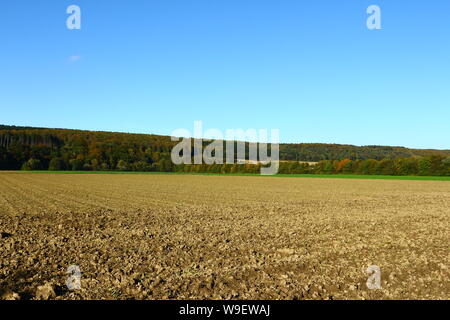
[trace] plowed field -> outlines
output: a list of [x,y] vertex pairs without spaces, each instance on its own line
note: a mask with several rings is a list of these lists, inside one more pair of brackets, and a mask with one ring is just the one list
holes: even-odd
[[[450,182],[254,177],[174,175],[52,174],[0,173],[0,293],[3,298],[32,299],[43,298],[37,287],[45,285],[50,289],[49,299],[435,299],[449,299]],[[81,290],[67,290],[67,267],[77,264],[81,271]],[[369,290],[366,285],[368,277],[366,270],[371,264],[381,268],[381,289]]]

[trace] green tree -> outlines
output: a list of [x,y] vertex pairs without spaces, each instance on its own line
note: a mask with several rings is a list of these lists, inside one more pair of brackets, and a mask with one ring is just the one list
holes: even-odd
[[444,164],[442,160],[446,159],[445,158],[441,156],[433,155],[431,156],[430,157],[431,165],[430,174],[434,176],[439,176],[444,174]]
[[427,176],[431,175],[431,164],[432,166],[431,159],[428,157],[423,157],[425,158],[420,158],[418,162],[418,174],[422,176]]
[[80,159],[73,159],[69,161],[70,166],[72,171],[79,171],[83,170],[84,165],[84,161]]
[[393,175],[395,174],[395,170],[394,163],[393,161],[389,159],[384,159],[386,160],[377,161],[377,164],[375,170],[375,174],[384,175]]
[[53,171],[60,171],[65,170],[65,165],[64,161],[60,158],[52,158],[50,161],[49,165],[48,170]]
[[450,176],[450,156],[442,160],[443,166],[443,171],[444,175]]
[[119,160],[118,164],[117,165],[116,169],[120,171],[128,171],[130,170],[130,166],[129,165],[126,161],[123,160]]
[[41,162],[39,159],[36,159],[32,158],[23,164],[21,169],[27,171],[36,170],[40,170],[42,169]]
[[335,173],[335,165],[334,161],[325,161],[325,164],[323,168],[323,172],[326,174],[331,174]]
[[342,171],[344,174],[348,174],[355,173],[354,168],[354,161],[350,160],[350,161],[345,163],[342,169]]
[[94,158],[94,159],[91,160],[91,164],[92,170],[97,171],[100,169],[100,164],[98,160]]
[[358,173],[365,175],[370,175],[374,174],[376,168],[377,162],[376,160],[370,159],[366,159],[368,160],[363,160],[360,164],[358,169]]
[[110,169],[109,165],[105,162],[103,163],[101,163],[99,169],[102,171],[109,171]]
[[142,172],[151,171],[151,165],[144,161],[138,161],[134,163],[133,162],[132,169],[133,167],[133,171]]

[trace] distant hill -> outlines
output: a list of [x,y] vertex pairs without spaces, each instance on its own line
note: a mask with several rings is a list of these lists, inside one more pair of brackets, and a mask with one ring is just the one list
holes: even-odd
[[[170,152],[171,148],[174,144],[168,136],[162,136],[146,134],[138,134],[118,132],[90,131],[66,129],[56,129],[14,126],[0,125],[0,146],[6,147],[13,141],[29,146],[41,144],[55,146],[70,145],[76,140],[83,140],[89,147],[89,144],[108,143],[117,143],[117,147],[130,144],[136,147],[143,147],[162,152]],[[411,149],[403,147],[377,146],[360,146],[336,144],[312,143],[299,143],[295,144],[280,144],[280,160],[291,161],[306,161],[337,160],[348,159],[355,160],[374,159],[378,160],[383,159],[405,158],[435,155],[450,156],[450,150],[416,149]]]
[[[89,131],[65,129],[57,129],[26,127],[0,125],[0,169],[19,169],[28,159],[39,159],[41,167],[48,169],[51,159],[58,159],[59,164],[54,163],[55,168],[68,166],[82,170],[84,166],[92,166],[96,169],[116,169],[120,161],[124,167],[134,165],[148,169],[148,166],[159,166],[164,168],[152,168],[156,170],[164,170],[170,166],[170,152],[175,143],[167,136],[113,132]],[[291,161],[317,162],[323,160],[339,160],[348,159],[353,160],[411,158],[435,155],[445,157],[450,156],[450,150],[434,150],[410,149],[402,147],[378,146],[361,146],[330,144],[301,143],[297,144],[280,144],[280,160]]]
[[[80,171],[129,171],[230,173],[258,173],[262,163],[230,164],[173,165],[170,152],[177,142],[172,142],[168,136],[114,132],[19,127],[0,125],[0,170],[42,170],[59,171],[63,170]],[[434,176],[450,175],[450,150],[432,150],[410,149],[402,147],[374,146],[363,146],[311,143],[300,143],[298,144],[281,144],[279,173],[290,174],[337,174],[341,173],[350,174],[414,175]]]
[[344,159],[357,160],[374,159],[378,160],[385,159],[406,158],[436,155],[445,156],[450,156],[450,150],[418,149],[411,149],[403,147],[379,146],[362,146],[331,144],[301,144],[282,144],[280,147],[280,158],[284,160],[310,161],[331,160],[339,160]]

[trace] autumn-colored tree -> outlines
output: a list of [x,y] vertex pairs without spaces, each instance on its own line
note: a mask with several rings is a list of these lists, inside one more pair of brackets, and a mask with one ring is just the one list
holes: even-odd
[[351,162],[351,160],[349,159],[345,159],[340,161],[339,161],[336,163],[335,170],[336,173],[342,173],[344,168],[345,167],[347,167],[345,166]]

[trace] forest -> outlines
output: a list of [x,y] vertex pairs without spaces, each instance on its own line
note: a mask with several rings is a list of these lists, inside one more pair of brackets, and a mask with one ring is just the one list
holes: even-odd
[[[171,151],[176,142],[172,142],[170,137],[146,134],[135,134],[127,133],[20,127],[0,125],[0,170],[39,170],[62,171],[127,171],[150,172],[243,173],[259,173],[261,165],[248,163],[201,165],[174,165],[171,160]],[[450,175],[450,150],[427,150],[385,146],[354,146],[350,145],[302,143],[298,144],[280,144],[280,174],[356,174],[379,175],[408,175],[439,176]]]

